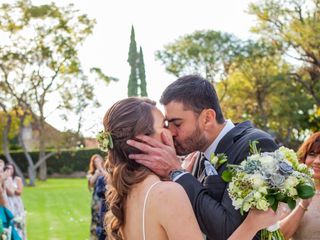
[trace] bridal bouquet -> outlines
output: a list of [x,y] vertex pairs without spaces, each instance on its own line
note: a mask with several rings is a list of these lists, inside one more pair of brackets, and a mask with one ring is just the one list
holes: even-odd
[[[300,164],[294,151],[285,147],[281,147],[277,150],[273,152],[266,152],[260,153],[256,146],[256,141],[250,143],[251,155],[246,158],[240,165],[228,165],[228,170],[223,172],[222,177],[225,181],[230,182],[228,190],[229,195],[235,208],[240,210],[241,214],[248,211],[253,208],[265,211],[270,207],[276,212],[279,202],[286,203],[290,209],[294,209],[296,205],[296,200],[300,198],[305,199],[311,198],[315,193],[314,184],[312,178],[312,170],[309,170],[305,164]],[[261,240],[266,239],[285,239],[278,228],[269,231],[265,229],[261,231]]]

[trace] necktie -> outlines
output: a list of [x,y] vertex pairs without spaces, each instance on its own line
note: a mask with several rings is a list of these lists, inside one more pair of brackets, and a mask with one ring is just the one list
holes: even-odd
[[214,166],[207,160],[204,161],[205,166],[206,176],[218,175],[218,174]]
[[206,159],[203,153],[202,152],[200,158],[199,162],[199,166],[197,174],[198,179],[201,175],[203,175],[204,169],[205,169],[205,165],[204,163]]
[[218,175],[217,171],[207,158],[206,158],[204,154],[202,152],[202,157],[200,161],[200,165],[198,175],[199,176],[203,175],[206,176]]

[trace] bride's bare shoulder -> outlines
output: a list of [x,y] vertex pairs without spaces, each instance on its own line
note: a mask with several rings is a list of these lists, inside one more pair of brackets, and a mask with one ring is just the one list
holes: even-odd
[[162,201],[176,201],[187,200],[187,195],[185,191],[182,186],[177,183],[169,181],[164,181],[160,183],[159,183],[157,187],[152,191],[153,198],[157,200],[157,201],[161,200]]

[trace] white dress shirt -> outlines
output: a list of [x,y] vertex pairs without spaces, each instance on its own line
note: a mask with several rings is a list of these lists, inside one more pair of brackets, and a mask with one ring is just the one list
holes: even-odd
[[209,147],[205,150],[204,155],[209,161],[211,157],[211,154],[215,152],[218,145],[221,140],[229,131],[235,127],[235,126],[229,118],[227,121],[226,119],[225,125],[221,131]]

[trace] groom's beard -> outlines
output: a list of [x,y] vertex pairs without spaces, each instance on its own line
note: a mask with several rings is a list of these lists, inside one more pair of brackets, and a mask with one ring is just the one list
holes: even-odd
[[188,137],[182,141],[179,141],[174,138],[174,143],[176,150],[177,155],[181,156],[186,155],[195,151],[200,151],[205,146],[206,146],[208,141],[203,133],[200,129],[198,125],[196,125],[196,128],[192,134]]

